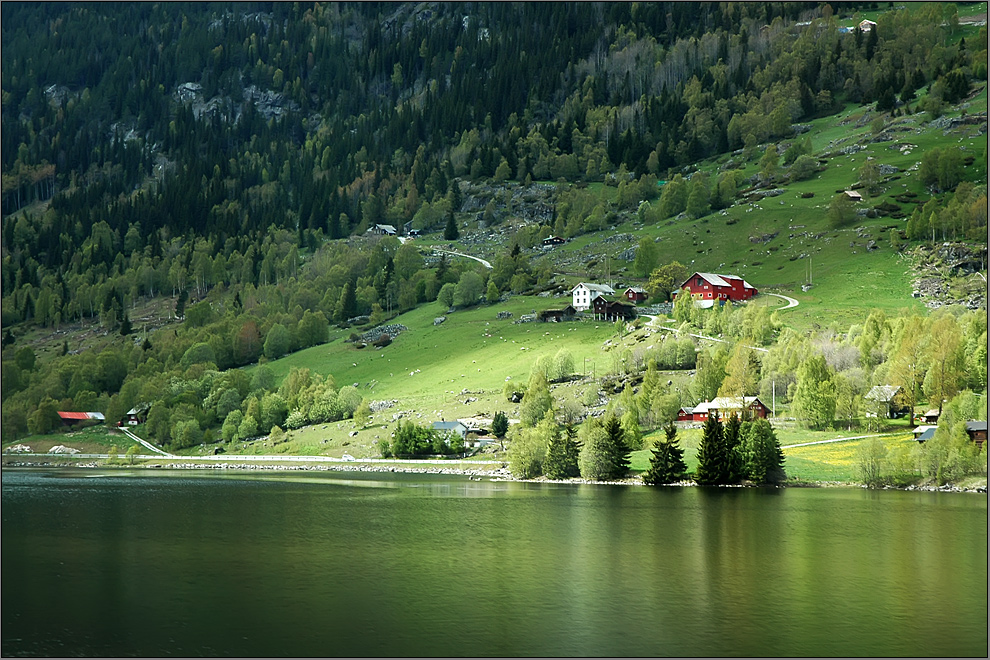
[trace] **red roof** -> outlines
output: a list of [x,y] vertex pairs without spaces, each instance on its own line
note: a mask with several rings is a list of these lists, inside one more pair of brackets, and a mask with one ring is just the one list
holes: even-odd
[[101,420],[105,418],[102,413],[86,412],[72,412],[58,411],[57,414],[63,419],[79,420],[96,419]]

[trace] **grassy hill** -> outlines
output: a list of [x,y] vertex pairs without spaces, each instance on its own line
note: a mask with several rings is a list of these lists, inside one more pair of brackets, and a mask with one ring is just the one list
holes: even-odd
[[[862,105],[847,105],[841,113],[807,122],[797,139],[809,137],[821,170],[805,181],[787,182],[785,167],[777,181],[754,191],[781,190],[760,200],[742,196],[731,207],[694,219],[669,218],[654,224],[641,222],[634,206],[618,207],[616,188],[597,182],[574,188],[577,194],[616,211],[619,222],[605,231],[582,235],[550,251],[528,251],[535,269],[547,264],[559,293],[578,281],[610,281],[618,287],[644,283],[633,275],[629,253],[643,237],[657,242],[661,264],[677,260],[694,270],[741,275],[762,292],[789,295],[801,304],[778,315],[783,324],[803,333],[828,326],[840,332],[863,322],[874,308],[893,316],[902,310],[922,311],[929,300],[913,297],[917,250],[926,243],[905,241],[906,217],[892,218],[890,208],[908,217],[933,197],[917,172],[924,154],[935,148],[957,147],[974,160],[964,171],[964,180],[986,185],[987,86],[985,81],[935,121],[928,113],[890,115]],[[359,429],[352,420],[311,426],[290,433],[288,442],[273,446],[264,439],[225,448],[232,452],[376,456],[378,440],[387,439],[400,418],[423,422],[505,412],[516,418],[519,409],[501,394],[506,381],[525,382],[536,359],[567,349],[581,377],[555,387],[556,399],[579,401],[604,373],[620,371],[623,354],[657,340],[646,328],[625,334],[611,324],[588,321],[562,324],[516,323],[521,315],[568,304],[569,297],[513,296],[504,302],[448,312],[438,303],[427,303],[387,321],[407,327],[389,346],[359,348],[347,339],[352,330],[332,330],[331,341],[267,363],[280,379],[293,368],[308,368],[325,375],[332,374],[338,386],[354,384],[366,399],[396,403],[373,416],[368,425]],[[474,212],[456,216],[465,229],[462,240],[442,242],[436,233],[420,239],[424,253],[439,244],[492,260],[509,246],[516,231],[532,223],[513,216],[495,228],[480,228]],[[855,479],[852,460],[857,441],[787,450],[789,474],[807,480]],[[877,218],[859,214],[854,222],[835,229],[825,217],[834,194],[857,186],[859,170],[869,158],[890,169],[878,192],[855,205],[862,213],[882,204],[891,205]],[[70,350],[98,350],[124,340],[96,332],[95,322],[63,327],[56,332],[30,327],[18,342],[35,347],[41,364],[60,352],[65,341]],[[722,170],[735,169],[744,180],[758,174],[766,144],[683,167],[683,173],[706,172],[714,179]],[[161,297],[130,313],[135,327],[165,325],[175,300]],[[779,434],[784,445],[837,437],[840,433],[781,429]],[[689,466],[693,468],[699,433],[689,429],[681,436]],[[664,378],[687,391],[692,372],[668,372]],[[910,442],[903,424],[895,424],[889,446]],[[634,454],[633,468],[646,468],[648,451]],[[762,296],[749,304],[782,305],[781,300]],[[986,12],[986,4],[967,6],[961,15]],[[87,446],[105,446],[106,440],[86,437]],[[952,123],[966,116],[982,116],[976,123]],[[544,185],[570,189],[571,183],[544,181]],[[184,451],[193,455],[214,449],[201,447]],[[498,312],[511,312],[511,320],[496,319]],[[485,187],[491,182],[473,182],[472,187]],[[26,444],[48,441],[34,436]],[[778,142],[781,152],[791,140]]]

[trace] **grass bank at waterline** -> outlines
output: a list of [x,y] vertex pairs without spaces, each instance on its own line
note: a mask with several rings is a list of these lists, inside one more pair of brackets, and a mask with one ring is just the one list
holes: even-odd
[[[508,469],[505,453],[479,454],[465,458],[440,458],[411,460],[329,455],[257,454],[184,455],[150,456],[142,446],[133,458],[125,454],[131,440],[118,433],[96,428],[73,434],[54,436],[34,436],[20,442],[26,446],[62,445],[86,448],[78,454],[18,453],[3,453],[2,464],[4,468],[39,466],[63,467],[226,470],[336,471],[351,472],[399,472],[461,475],[478,478],[514,479]],[[910,448],[915,441],[909,433],[899,432],[846,439],[848,434],[781,429],[778,434],[784,447],[785,463],[788,479],[784,486],[861,486],[857,453],[862,444],[873,437],[880,437],[889,451]],[[697,452],[701,437],[699,429],[683,429],[678,435],[689,471],[697,469]],[[649,467],[651,449],[640,449],[631,454],[629,477],[612,483],[642,485],[640,474]],[[987,476],[967,476],[943,488],[986,492]],[[934,488],[918,475],[914,483],[902,483],[902,487]],[[117,458],[111,458],[107,452],[110,445],[117,448]],[[601,483],[573,478],[570,483]],[[650,444],[655,434],[650,434],[643,440]],[[690,480],[678,485],[691,485]],[[352,445],[342,448],[356,450]],[[531,481],[550,481],[542,478]]]

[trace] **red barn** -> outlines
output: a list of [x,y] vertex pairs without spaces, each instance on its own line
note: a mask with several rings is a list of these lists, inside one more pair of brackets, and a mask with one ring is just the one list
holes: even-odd
[[70,426],[79,425],[90,422],[104,422],[105,418],[103,414],[98,412],[83,412],[57,411],[57,412],[64,426]]
[[642,287],[630,287],[625,290],[624,295],[627,300],[633,303],[638,303],[647,300],[648,294]]
[[683,283],[680,288],[689,291],[694,299],[702,306],[711,307],[717,302],[721,304],[727,300],[738,301],[750,299],[758,293],[757,289],[738,276],[696,272]]

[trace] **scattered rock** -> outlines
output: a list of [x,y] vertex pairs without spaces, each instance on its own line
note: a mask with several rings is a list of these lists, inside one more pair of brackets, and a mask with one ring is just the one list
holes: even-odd
[[395,339],[401,332],[409,330],[407,327],[401,324],[391,324],[374,328],[360,336],[361,340],[368,343],[373,343],[378,340],[387,335],[391,339]]

